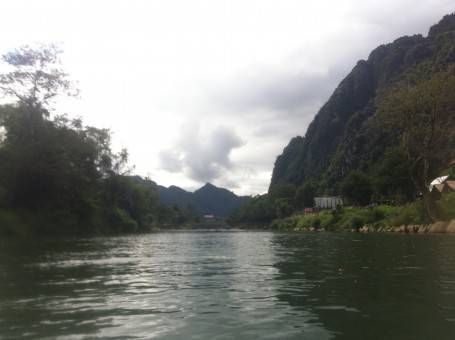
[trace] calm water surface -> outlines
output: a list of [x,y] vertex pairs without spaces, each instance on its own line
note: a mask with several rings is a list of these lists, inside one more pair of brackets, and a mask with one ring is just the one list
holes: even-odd
[[0,338],[47,339],[111,338],[206,339],[435,339],[455,339],[455,237],[451,235],[305,234],[257,232],[170,232],[126,237],[33,241],[0,240]]

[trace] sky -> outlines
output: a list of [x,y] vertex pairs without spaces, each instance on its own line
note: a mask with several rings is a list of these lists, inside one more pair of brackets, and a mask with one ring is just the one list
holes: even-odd
[[259,194],[267,191],[275,159],[293,136],[304,135],[308,125],[338,84],[350,71],[358,60],[367,58],[372,49],[404,35],[427,34],[429,28],[445,15],[455,11],[454,1],[440,0],[299,0],[127,0],[123,1],[107,0],[54,0],[0,0],[1,19],[0,52],[5,52],[25,44],[56,43],[63,49],[62,64],[80,90],[79,98],[60,98],[55,104],[56,111],[82,117],[86,124],[111,129],[113,136],[113,147],[117,150],[124,147],[128,149],[134,173],[148,177],[162,185],[176,185],[191,191],[208,182],[231,190],[238,194]]

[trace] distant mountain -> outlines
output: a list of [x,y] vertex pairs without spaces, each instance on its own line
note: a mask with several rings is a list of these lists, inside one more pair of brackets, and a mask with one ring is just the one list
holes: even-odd
[[297,186],[309,181],[317,182],[320,192],[330,193],[337,190],[336,185],[353,169],[366,170],[374,164],[381,161],[387,148],[397,144],[398,136],[389,131],[385,132],[374,128],[369,122],[376,112],[376,106],[381,94],[391,89],[398,82],[409,81],[415,83],[426,79],[436,72],[455,66],[455,14],[445,16],[437,25],[431,28],[427,37],[420,35],[402,37],[389,44],[380,46],[371,53],[368,59],[359,61],[348,76],[341,82],[327,102],[315,116],[304,137],[293,138],[275,163],[270,187],[283,184],[293,184]]
[[171,204],[175,204],[183,209],[191,208],[202,214],[211,214],[222,217],[226,217],[235,209],[246,202],[250,198],[246,196],[238,196],[226,189],[217,187],[207,182],[204,186],[192,193],[175,186],[171,186],[167,188],[162,186],[158,186],[158,190],[160,198],[164,203]]
[[158,187],[158,191],[160,199],[165,203],[170,204],[175,204],[183,208],[187,208],[191,206],[196,209],[194,202],[193,194],[182,189],[176,186],[171,186],[167,188],[163,186],[159,185]]

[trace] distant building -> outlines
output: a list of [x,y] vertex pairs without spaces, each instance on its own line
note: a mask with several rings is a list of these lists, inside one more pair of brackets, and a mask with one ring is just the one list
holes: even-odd
[[335,209],[339,206],[343,206],[343,201],[341,197],[337,196],[332,196],[334,197],[315,197],[314,200],[315,204],[315,208],[322,209]]
[[311,207],[306,207],[308,208],[304,208],[304,214],[310,214],[316,212],[316,209]]

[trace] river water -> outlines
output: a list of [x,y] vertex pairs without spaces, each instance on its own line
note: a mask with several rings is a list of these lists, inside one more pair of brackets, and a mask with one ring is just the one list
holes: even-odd
[[85,239],[32,240],[0,240],[0,339],[47,339],[136,338],[145,339],[365,339],[455,339],[455,237],[451,235],[421,235],[325,233],[216,232],[169,232],[134,236]]

